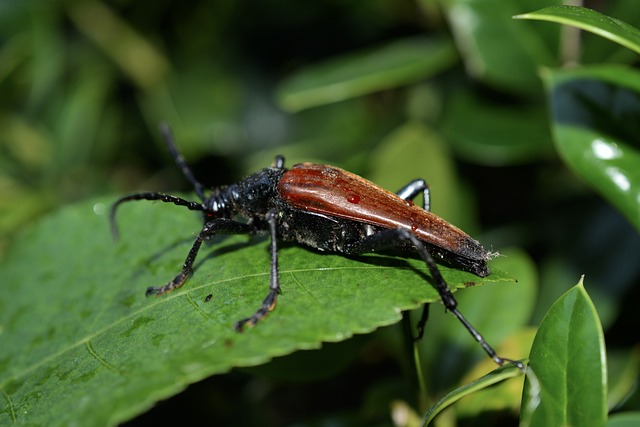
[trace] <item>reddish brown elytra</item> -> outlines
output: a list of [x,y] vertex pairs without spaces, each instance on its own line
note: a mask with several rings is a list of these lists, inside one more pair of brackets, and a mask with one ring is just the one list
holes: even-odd
[[[489,257],[488,253],[480,243],[458,228],[432,213],[397,195],[357,175],[336,167],[309,163],[303,163],[295,165],[283,175],[278,184],[279,195],[293,207],[312,212],[364,223],[385,228],[402,228],[409,229],[421,240],[440,249],[440,255],[457,263],[461,267],[481,277],[489,276],[490,272],[486,262]],[[441,254],[446,251],[446,255]]]

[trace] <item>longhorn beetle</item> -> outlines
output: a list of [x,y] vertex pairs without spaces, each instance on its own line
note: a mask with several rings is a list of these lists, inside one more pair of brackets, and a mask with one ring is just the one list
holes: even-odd
[[[476,329],[470,324],[457,308],[457,303],[437,267],[432,254],[482,278],[490,274],[487,264],[489,253],[476,241],[461,230],[430,212],[430,193],[426,182],[421,179],[414,180],[394,194],[357,175],[332,166],[308,163],[297,164],[288,169],[284,167],[284,157],[277,156],[272,166],[261,170],[234,184],[213,188],[206,196],[204,186],[196,178],[177,149],[168,125],[162,124],[161,133],[171,155],[184,175],[193,185],[200,202],[189,201],[179,197],[155,192],[143,192],[122,197],[113,204],[110,213],[110,221],[114,238],[118,236],[115,220],[116,210],[122,203],[135,200],[157,200],[203,212],[204,224],[188,254],[181,270],[172,280],[160,287],[148,287],[146,295],[160,296],[182,285],[191,274],[194,262],[203,241],[217,234],[253,234],[267,232],[270,237],[271,268],[269,289],[266,297],[255,313],[235,323],[235,330],[241,331],[247,326],[254,326],[275,307],[280,288],[278,268],[278,241],[296,242],[319,250],[354,255],[383,250],[415,250],[426,264],[445,308],[456,316],[489,356],[500,366],[509,361],[522,368],[522,364],[499,356]],[[425,304],[418,328],[418,339],[422,336],[428,313],[428,304]],[[421,192],[423,196],[423,207],[416,206],[412,201]]]

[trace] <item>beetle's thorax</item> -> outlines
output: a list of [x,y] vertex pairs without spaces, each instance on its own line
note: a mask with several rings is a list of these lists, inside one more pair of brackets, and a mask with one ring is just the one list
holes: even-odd
[[208,197],[204,200],[203,204],[206,208],[205,213],[208,216],[223,218],[230,218],[233,213],[233,207],[231,193],[229,190],[229,186],[221,186],[213,189]]
[[215,188],[205,202],[208,212],[218,217],[231,218],[238,215],[249,218],[262,217],[268,211],[276,206],[277,192],[277,185],[279,181],[286,169],[282,168],[271,167],[263,169],[234,184]]

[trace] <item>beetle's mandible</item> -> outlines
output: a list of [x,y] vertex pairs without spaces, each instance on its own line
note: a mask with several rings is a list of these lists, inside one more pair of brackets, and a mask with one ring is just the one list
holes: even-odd
[[[500,357],[458,310],[457,303],[437,267],[432,255],[483,278],[491,273],[487,265],[489,254],[480,243],[456,227],[430,212],[430,193],[425,181],[417,178],[394,194],[361,177],[336,167],[309,163],[296,164],[289,169],[284,167],[284,157],[277,156],[272,166],[261,170],[234,184],[214,188],[206,196],[204,186],[197,180],[177,149],[168,125],[161,125],[161,133],[170,153],[185,176],[194,186],[195,191],[201,201],[197,202],[166,194],[151,192],[137,193],[122,197],[113,204],[110,214],[111,229],[116,237],[115,212],[122,203],[134,200],[157,200],[204,213],[204,224],[188,254],[181,270],[172,280],[160,287],[149,287],[145,294],[159,296],[181,286],[191,274],[194,262],[203,241],[217,234],[252,234],[267,232],[270,237],[271,268],[269,290],[262,304],[255,313],[235,323],[235,330],[242,331],[245,326],[253,326],[274,309],[280,289],[278,267],[278,241],[296,242],[319,250],[354,255],[383,250],[415,250],[428,267],[445,308],[453,313],[492,359],[499,365],[511,360]],[[426,304],[418,328],[418,338],[422,335],[428,312]],[[419,194],[423,195],[423,207],[416,206],[412,201]]]

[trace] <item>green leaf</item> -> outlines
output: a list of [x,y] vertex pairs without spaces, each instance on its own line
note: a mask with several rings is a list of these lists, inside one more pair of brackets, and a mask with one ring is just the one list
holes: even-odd
[[629,351],[609,351],[607,355],[608,367],[607,365],[608,381],[608,407],[610,411],[615,409],[626,401],[637,388],[637,382],[640,377],[640,353],[636,350],[640,347],[636,346],[636,348]]
[[[517,414],[520,408],[524,383],[524,377],[519,377],[514,380],[504,382],[489,389],[481,390],[467,397],[455,406],[456,418],[470,418],[480,416],[484,413],[492,411],[508,411]],[[525,360],[519,356],[529,354],[536,331],[533,327],[519,329],[520,331],[512,335],[495,348],[497,354],[508,357],[514,357],[518,360]],[[468,382],[473,378],[477,378],[495,368],[495,362],[488,358],[484,358],[463,378],[462,383]]]
[[626,413],[620,413],[612,415],[609,419],[606,425],[608,427],[637,427],[640,423],[640,412],[628,412]]
[[[163,204],[133,203],[123,206],[119,213],[120,241],[112,241],[105,212],[106,199],[69,206],[24,231],[7,252],[2,265],[3,289],[0,299],[0,424],[15,423],[35,425],[114,425],[143,412],[159,400],[179,392],[189,384],[233,367],[257,365],[293,351],[320,347],[322,342],[337,342],[400,320],[401,312],[438,299],[436,292],[425,281],[425,268],[420,262],[372,255],[355,260],[290,246],[280,249],[280,262],[282,291],[277,309],[256,327],[239,334],[233,330],[233,323],[257,309],[268,289],[269,271],[268,241],[242,236],[215,239],[201,250],[193,275],[181,289],[159,298],[145,298],[145,287],[163,284],[177,273],[202,221],[197,214]],[[443,267],[442,272],[454,287],[463,287],[465,282],[509,281],[505,274],[495,271],[489,280]]]
[[640,146],[640,128],[636,119],[640,111],[640,72],[621,66],[603,66],[572,70],[547,71],[544,76],[553,114],[552,130],[558,152],[571,169],[585,180],[623,213],[636,228],[640,229]]
[[[633,64],[637,61],[637,53],[620,44],[612,43],[609,39],[587,31],[580,31],[575,27],[570,30],[578,30],[579,39],[575,40],[579,42],[579,50],[577,59],[584,64],[602,64],[606,63]],[[607,16],[624,18],[625,22],[637,28],[640,28],[640,15],[637,14],[637,3],[632,1],[617,1],[615,2],[609,2],[603,7],[597,6],[602,11],[606,11]]]
[[487,100],[474,95],[467,91],[459,91],[449,97],[443,123],[446,135],[450,137],[457,154],[467,161],[482,165],[501,166],[535,162],[549,153],[553,148],[551,136],[548,127],[548,111],[540,106],[517,105],[515,109],[513,104],[500,105],[494,100]]
[[513,20],[512,16],[526,9],[528,5],[534,7],[535,2],[529,1],[499,0],[449,0],[441,2],[444,8],[466,67],[471,75],[495,87],[504,88],[517,93],[531,93],[537,91],[540,86],[538,71],[540,65],[552,65],[556,63],[556,49],[559,31],[557,28],[538,29]]
[[281,86],[278,97],[281,105],[287,110],[293,112],[317,106],[336,102],[374,92],[408,84],[431,76],[451,66],[457,57],[453,44],[448,40],[434,40],[421,37],[393,41],[386,45],[334,58],[301,71],[284,81]]
[[521,375],[522,373],[518,367],[512,364],[508,364],[500,367],[486,375],[453,391],[442,398],[424,414],[422,425],[427,426],[437,415],[445,409],[464,397],[476,392],[482,390],[511,378]]
[[68,16],[77,27],[103,49],[106,54],[127,74],[133,83],[143,89],[147,89],[161,82],[169,67],[166,58],[146,39],[134,28],[127,23],[104,3],[95,1],[89,1],[76,4],[68,9]]
[[[548,311],[539,327],[530,353],[529,366],[537,378],[540,385],[539,402],[532,412],[523,411],[521,417],[528,420],[531,427],[558,425],[601,426],[605,424],[607,414],[606,391],[607,385],[606,360],[603,332],[595,309],[581,281],[557,300]],[[528,378],[522,402],[528,402],[531,398],[530,386]]]
[[602,14],[594,10],[582,7],[566,5],[554,5],[537,11],[516,16],[517,19],[529,19],[546,21],[569,25],[594,33],[615,42],[640,54],[640,31],[634,27],[623,21]]

